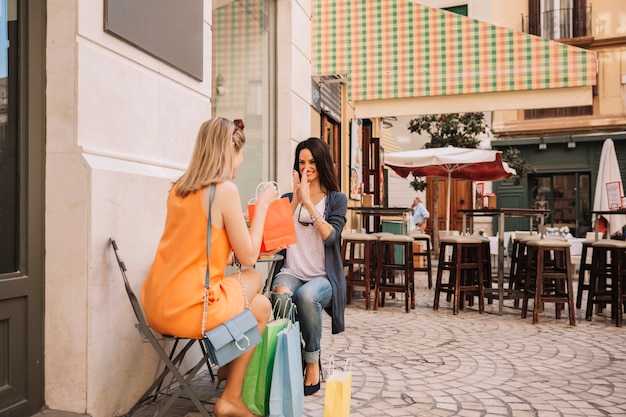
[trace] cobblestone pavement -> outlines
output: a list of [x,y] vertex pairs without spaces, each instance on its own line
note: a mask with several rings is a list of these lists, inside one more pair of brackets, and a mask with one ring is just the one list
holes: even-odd
[[[356,299],[346,310],[346,331],[337,335],[330,335],[330,320],[325,315],[322,345],[323,366],[326,375],[329,356],[334,355],[337,366],[351,357],[353,374],[351,417],[453,416],[626,416],[626,328],[616,328],[609,316],[595,315],[592,322],[584,321],[584,309],[577,310],[577,326],[568,325],[566,313],[561,320],[554,319],[554,308],[547,305],[538,325],[533,325],[531,311],[527,319],[520,319],[520,310],[512,307],[512,301],[506,301],[503,315],[498,315],[497,302],[486,306],[485,314],[479,314],[476,304],[453,316],[451,306],[443,296],[439,311],[432,310],[433,292],[418,275],[416,309],[407,314],[402,300],[387,299],[385,306],[376,311],[365,311],[363,299]],[[218,395],[207,371],[195,380],[194,385],[210,410]],[[324,385],[314,396],[305,397],[305,417],[323,417]],[[181,400],[168,416],[198,416],[188,401]],[[134,416],[146,417],[154,413],[155,405],[140,409]]]
[[[337,335],[330,335],[330,320],[325,316],[322,343],[323,364],[327,375],[328,358],[333,355],[338,366],[351,357],[353,374],[351,417],[380,416],[546,416],[626,416],[626,328],[616,328],[608,316],[595,315],[592,322],[584,321],[584,310],[577,310],[577,326],[568,325],[566,313],[561,320],[554,319],[554,307],[547,305],[538,325],[532,325],[532,314],[526,319],[520,319],[520,310],[512,307],[512,301],[506,301],[502,316],[498,314],[497,302],[487,307],[485,314],[479,314],[476,306],[467,308],[455,316],[443,296],[439,311],[432,311],[433,291],[427,288],[425,278],[417,275],[417,307],[409,313],[404,313],[404,301],[387,299],[385,306],[376,311],[365,311],[363,299],[356,299],[346,310],[346,331]],[[305,417],[323,417],[324,387],[319,392],[305,398]],[[211,404],[218,395],[206,371],[194,384]],[[148,406],[135,414],[139,417],[150,415],[154,408]],[[185,416],[190,409],[176,409],[172,416]]]

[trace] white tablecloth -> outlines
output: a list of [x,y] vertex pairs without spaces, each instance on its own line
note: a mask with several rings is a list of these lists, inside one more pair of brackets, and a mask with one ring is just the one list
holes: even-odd
[[570,255],[573,256],[581,256],[582,252],[582,242],[586,239],[582,238],[568,238],[567,241],[571,244],[570,251]]

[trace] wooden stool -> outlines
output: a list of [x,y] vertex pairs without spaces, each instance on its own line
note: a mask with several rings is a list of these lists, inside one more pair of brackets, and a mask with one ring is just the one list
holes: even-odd
[[[493,294],[492,275],[491,252],[490,241],[488,237],[479,235],[470,237],[475,238],[482,242],[482,252],[483,260],[482,258],[483,273],[484,287],[487,291],[486,296],[489,304],[493,304]],[[470,304],[472,301],[470,299]]]
[[[375,303],[384,306],[385,296],[385,292],[398,293],[404,293],[405,297],[405,311],[408,312],[415,307],[414,274],[413,263],[413,237],[406,235],[395,235],[382,236],[378,238],[378,253],[380,261],[378,266],[377,277],[375,287]],[[395,258],[395,251],[396,247],[402,248],[402,259],[398,262]],[[396,272],[403,272],[403,278],[400,282],[396,281]]]
[[575,326],[575,314],[572,285],[572,275],[570,252],[570,244],[566,240],[548,239],[527,240],[526,272],[521,317],[526,319],[528,307],[528,300],[532,297],[534,298],[533,315],[533,324],[538,324],[541,309],[546,302],[555,302],[555,317],[560,320],[563,304],[568,304],[569,321],[570,325]]
[[[522,292],[524,288],[526,269],[526,241],[534,239],[540,239],[540,236],[536,235],[531,235],[530,232],[526,233],[517,232],[513,240],[511,262],[509,281],[509,289],[512,294],[514,290],[518,294]],[[518,307],[520,297],[516,294],[514,301],[514,307]]]
[[[364,233],[342,232],[342,244],[341,255],[343,260],[347,291],[346,298],[347,304],[351,303],[353,288],[363,288],[365,300],[365,306],[368,311],[370,308],[370,294],[375,282],[371,276],[372,266],[377,264],[376,258],[373,255],[377,246],[378,238],[374,236]],[[374,308],[376,309],[376,303]]]
[[[438,310],[440,293],[444,292],[454,297],[453,314],[458,314],[462,304],[462,300],[466,293],[479,294],[479,314],[484,312],[484,266],[483,241],[474,237],[466,236],[447,236],[440,239],[440,253],[435,288],[435,293],[433,305],[433,310]],[[452,256],[448,262],[445,258],[445,252],[449,246],[452,250]],[[443,282],[443,271],[449,271],[447,284]]]
[[592,262],[587,262],[588,254],[590,251],[593,257],[593,252],[592,243],[594,243],[594,240],[586,240],[582,242],[582,247],[579,271],[577,292],[576,303],[576,308],[579,309],[581,308],[582,304],[583,291],[589,291],[589,282],[587,279],[588,273],[586,272],[591,271]]
[[624,303],[624,280],[626,273],[626,242],[617,240],[604,239],[591,243],[592,251],[592,259],[590,276],[588,288],[588,294],[585,320],[592,321],[593,305],[603,306],[607,304],[611,304],[611,318],[614,319],[617,327],[622,327]]
[[415,242],[413,246],[413,254],[414,272],[427,272],[428,288],[432,289],[432,268],[431,259],[432,253],[430,235],[422,233],[418,230],[414,230],[409,233],[409,236],[413,237]]

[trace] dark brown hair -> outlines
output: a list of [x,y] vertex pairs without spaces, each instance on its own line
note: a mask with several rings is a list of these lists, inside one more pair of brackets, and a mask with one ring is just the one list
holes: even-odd
[[322,140],[316,137],[311,137],[298,144],[295,151],[294,170],[299,173],[301,179],[301,174],[299,168],[299,158],[300,152],[304,149],[308,149],[311,153],[315,162],[320,181],[320,185],[328,191],[339,191],[339,187],[329,146]]

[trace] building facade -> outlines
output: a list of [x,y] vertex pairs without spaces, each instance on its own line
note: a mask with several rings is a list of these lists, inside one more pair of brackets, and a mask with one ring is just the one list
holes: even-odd
[[164,224],[166,195],[172,181],[182,174],[188,162],[200,123],[213,116],[244,119],[248,141],[238,179],[244,207],[260,181],[277,180],[283,191],[290,191],[294,146],[308,136],[320,136],[322,115],[313,105],[311,83],[310,2],[286,0],[255,1],[195,0],[176,2],[165,0],[78,0],[2,0],[0,8],[0,76],[3,105],[0,111],[0,230],[2,234],[0,257],[0,339],[11,349],[0,349],[0,362],[12,366],[0,368],[0,377],[8,386],[0,402],[0,416],[33,415],[43,407],[102,417],[118,415],[127,410],[149,384],[159,361],[134,328],[134,320],[108,240],[115,237],[126,261],[132,286],[138,292],[151,263]]
[[[519,0],[507,2],[505,10],[498,2],[492,2],[492,22],[539,36],[592,51],[597,54],[597,83],[593,90],[593,104],[585,106],[558,107],[530,110],[497,111],[493,113],[493,148],[503,150],[512,147],[519,149],[522,156],[537,170],[518,183],[511,181],[504,181],[493,184],[502,206],[535,207],[548,207],[553,211],[546,220],[551,227],[568,227],[575,236],[582,236],[591,229],[593,200],[602,145],[607,138],[613,139],[624,179],[626,159],[626,28],[623,24],[626,14],[624,3],[605,0],[596,1],[574,0],[559,1],[545,0]],[[510,219],[510,228],[528,228],[524,221]],[[511,19],[510,8],[520,11],[516,20]]]

